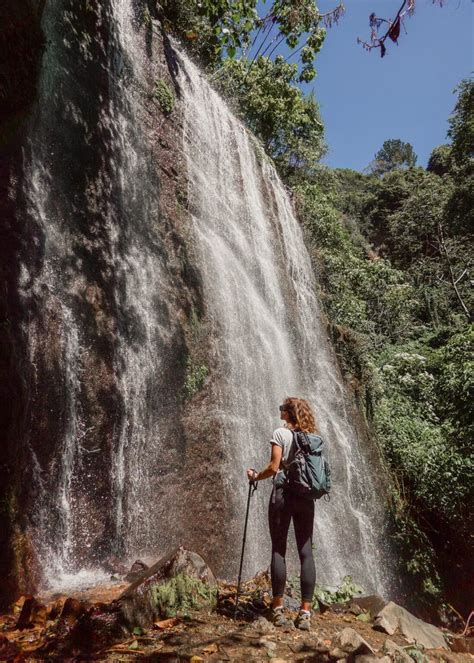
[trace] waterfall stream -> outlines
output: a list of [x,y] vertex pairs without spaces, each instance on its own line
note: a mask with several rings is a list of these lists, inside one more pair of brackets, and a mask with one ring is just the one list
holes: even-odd
[[[177,490],[195,491],[179,482],[181,452],[174,433],[184,400],[179,392],[182,331],[171,300],[178,301],[160,218],[160,182],[148,116],[141,103],[154,82],[133,0],[109,0],[99,12],[98,26],[108,26],[108,35],[81,42],[73,0],[47,3],[42,24],[48,44],[43,61],[37,109],[30,125],[25,159],[27,215],[36,224],[35,264],[22,264],[21,291],[25,308],[32,311],[25,323],[35,380],[32,391],[30,452],[33,502],[30,518],[35,547],[49,585],[56,587],[104,579],[100,565],[110,552],[125,558],[144,554],[155,555],[181,536],[173,499]],[[303,396],[313,404],[319,427],[328,444],[334,487],[330,503],[317,503],[315,533],[318,580],[334,586],[348,573],[368,591],[390,592],[383,498],[371,461],[354,421],[354,413],[328,340],[310,260],[288,191],[258,144],[188,58],[175,47],[184,126],[182,141],[188,188],[186,238],[202,281],[205,315],[216,361],[208,379],[212,384],[212,416],[222,442],[221,476],[229,515],[225,523],[214,523],[215,529],[227,527],[233,540],[233,556],[238,556],[246,491],[245,468],[268,463],[271,431],[279,425],[278,406],[286,396]],[[249,575],[268,566],[269,548],[266,520],[270,481],[258,489],[252,509],[246,571]],[[234,572],[235,560],[220,567]]]
[[[244,468],[269,462],[271,429],[278,426],[278,406],[287,395],[306,397],[314,406],[319,428],[327,442],[333,470],[334,489],[330,504],[319,502],[316,511],[315,536],[317,567],[321,581],[335,586],[345,574],[351,574],[368,591],[387,592],[388,580],[384,572],[384,516],[368,461],[362,452],[356,427],[347,406],[347,396],[329,344],[317,297],[310,259],[288,194],[274,169],[245,129],[188,58],[180,53],[186,122],[184,144],[188,167],[190,205],[199,258],[199,268],[204,275],[206,300],[212,317],[217,321],[219,371],[226,375],[219,397],[220,414],[228,448],[227,463],[223,470],[228,478],[229,494],[242,506],[245,502]],[[268,538],[265,525],[265,501],[261,499],[252,522],[248,571],[252,573],[268,565]]]

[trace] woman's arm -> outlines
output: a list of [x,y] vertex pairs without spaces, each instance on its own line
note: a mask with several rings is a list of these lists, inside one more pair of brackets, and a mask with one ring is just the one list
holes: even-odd
[[282,456],[282,448],[276,444],[272,444],[271,458],[269,463],[267,467],[260,472],[256,473],[256,471],[252,469],[247,469],[247,475],[250,480],[254,480],[259,481],[275,475],[279,469]]

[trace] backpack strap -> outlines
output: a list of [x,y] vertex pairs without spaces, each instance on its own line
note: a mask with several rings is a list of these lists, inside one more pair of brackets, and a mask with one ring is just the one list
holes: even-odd
[[[307,437],[307,433],[303,431],[292,431],[294,439],[296,444],[297,452],[301,453],[305,455],[309,454],[311,450],[311,446]],[[303,438],[303,443],[300,442],[298,433],[302,433],[301,434]]]

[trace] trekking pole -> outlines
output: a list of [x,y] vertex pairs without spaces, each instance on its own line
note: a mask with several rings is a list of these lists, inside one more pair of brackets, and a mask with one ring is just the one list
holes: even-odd
[[251,497],[257,488],[257,481],[249,479],[249,485],[247,503],[245,521],[241,555],[239,571],[237,587],[235,603],[234,614],[234,620],[237,614],[238,604],[240,592],[241,580],[243,564],[247,530],[248,521],[250,504]]

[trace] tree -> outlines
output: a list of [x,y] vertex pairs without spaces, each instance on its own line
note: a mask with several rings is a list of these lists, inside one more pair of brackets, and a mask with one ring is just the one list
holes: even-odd
[[413,167],[416,165],[417,157],[410,143],[404,142],[399,139],[391,139],[385,141],[381,149],[376,154],[374,160],[369,167],[369,171],[378,175],[382,175],[393,170]]
[[[250,70],[261,55],[273,59],[277,57],[279,47],[285,45],[291,52],[286,59],[299,56],[297,81],[302,82],[310,82],[316,74],[314,67],[314,60],[324,41],[326,29],[339,20],[345,10],[342,2],[326,13],[320,12],[314,0],[274,0],[265,12],[257,0],[162,0],[160,8],[168,22],[168,27],[179,33],[201,55],[205,55],[205,61],[215,67],[226,58],[244,58]],[[206,44],[205,52],[202,52],[202,41]]]
[[427,166],[427,171],[435,174],[439,176],[443,176],[449,173],[452,165],[451,145],[443,144],[433,149],[429,158]]
[[458,99],[453,113],[449,119],[449,125],[448,136],[452,141],[452,154],[458,166],[472,166],[474,158],[474,81],[465,78],[459,85],[456,90],[458,93]]
[[266,151],[276,162],[281,173],[287,178],[301,173],[310,174],[325,151],[323,136],[323,125],[320,117],[318,105],[312,95],[305,96],[296,84],[298,69],[296,64],[285,63],[283,57],[277,57],[274,62],[269,58],[260,56],[250,70],[245,60],[226,60],[221,74],[215,82],[218,88],[234,105],[254,134],[262,140]]
[[474,82],[470,80],[463,80],[457,88],[458,98],[454,111],[449,120],[449,126],[448,137],[452,139],[452,167],[450,173],[455,183],[455,188],[449,204],[449,211],[452,222],[461,230],[472,238],[472,228],[474,228]]

